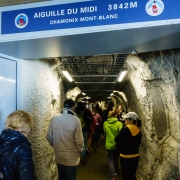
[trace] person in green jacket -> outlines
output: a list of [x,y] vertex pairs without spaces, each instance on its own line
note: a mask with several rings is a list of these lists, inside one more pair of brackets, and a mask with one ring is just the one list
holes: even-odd
[[118,167],[119,155],[116,150],[116,142],[114,141],[115,137],[119,134],[120,131],[123,126],[121,122],[119,122],[117,118],[117,114],[115,110],[110,110],[108,114],[108,118],[106,122],[105,120],[103,127],[106,139],[105,142],[105,146],[107,150],[108,154],[108,159],[109,167],[111,178],[111,180],[115,180],[115,177],[117,174]]

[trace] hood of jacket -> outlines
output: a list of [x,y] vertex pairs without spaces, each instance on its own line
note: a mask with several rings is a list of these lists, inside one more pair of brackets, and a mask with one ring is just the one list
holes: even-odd
[[3,130],[0,137],[0,157],[11,148],[14,146],[17,146],[23,143],[29,144],[30,146],[30,144],[24,135],[17,131],[13,130]]
[[117,122],[119,120],[116,118],[111,118],[107,119],[108,123],[112,123],[112,124]]
[[132,136],[136,136],[140,131],[139,127],[135,126],[137,125],[131,124],[127,124],[129,125],[126,125],[129,129],[132,135]]

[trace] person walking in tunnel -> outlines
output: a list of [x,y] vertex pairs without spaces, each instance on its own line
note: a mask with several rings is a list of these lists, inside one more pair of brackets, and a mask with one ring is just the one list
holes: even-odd
[[138,165],[139,157],[139,148],[141,141],[142,136],[141,134],[140,125],[141,127],[141,122],[138,118],[137,114],[134,112],[129,112],[124,116],[125,120],[125,124],[119,133],[115,138],[115,141],[117,145],[117,149],[119,150],[120,156],[120,161],[123,179],[124,180],[137,180],[136,177],[136,173]]
[[125,123],[123,118],[123,114],[124,116],[125,114],[123,111],[123,109],[121,105],[119,105],[116,107],[117,117],[118,121],[122,122],[124,124]]
[[76,106],[75,111],[79,119],[80,119],[82,131],[83,134],[84,146],[82,151],[80,160],[86,165],[87,164],[86,155],[87,138],[87,131],[85,127],[86,125],[83,115],[85,109],[84,109],[82,101],[81,101],[77,103],[77,108]]
[[[93,129],[92,130],[93,122],[93,118],[92,120],[92,124],[88,130],[87,133],[87,141],[86,154],[87,156],[90,152],[91,144],[92,143]],[[93,116],[91,109],[90,110],[89,106],[86,105],[88,110],[89,110],[89,111]]]
[[90,112],[86,105],[86,102],[82,102],[83,116],[83,120],[84,124],[85,124],[84,126],[82,125],[83,123],[81,123],[82,127],[83,134],[84,140],[84,146],[81,156],[81,162],[86,165],[87,163],[86,154],[87,156],[86,152],[87,142],[87,138],[88,132],[91,132],[92,130],[92,122],[93,118],[91,110]]
[[[96,107],[95,107],[99,115],[100,115],[101,121],[102,123],[103,115],[103,111],[99,104],[100,103],[96,103]],[[100,134],[102,139],[103,137],[104,139],[103,125],[103,123],[98,124],[100,125],[100,133],[102,134]]]
[[64,101],[64,109],[62,109],[60,114],[58,114],[53,117],[52,118],[50,122],[49,127],[46,138],[50,144],[54,149],[55,155],[55,161],[57,164],[58,172],[59,176],[59,180],[74,180],[76,179],[77,169],[80,161],[80,157],[83,149],[84,143],[82,131],[81,124],[79,119],[74,111],[75,102],[70,99],[68,99]]
[[33,125],[33,121],[32,117],[28,112],[21,110],[17,110],[9,115],[6,120],[5,126],[5,130],[2,131],[0,138],[0,171],[1,175],[0,179],[9,180],[37,180],[34,169],[34,164],[32,158],[32,154],[31,145],[28,141],[26,137],[27,137]]
[[108,159],[109,167],[111,178],[111,180],[115,180],[115,176],[117,175],[118,167],[118,163],[119,155],[116,150],[116,144],[114,140],[114,139],[118,134],[120,131],[122,127],[122,123],[118,121],[117,116],[117,114],[115,110],[113,110],[109,111],[109,112],[107,121],[105,121],[103,126],[106,140],[105,141],[105,146],[107,150],[108,154]]
[[101,127],[102,121],[101,117],[96,108],[93,108],[93,127],[92,125],[93,129],[92,127],[93,131],[93,142],[94,150],[96,153],[97,149],[97,145],[99,138],[100,140],[101,132]]

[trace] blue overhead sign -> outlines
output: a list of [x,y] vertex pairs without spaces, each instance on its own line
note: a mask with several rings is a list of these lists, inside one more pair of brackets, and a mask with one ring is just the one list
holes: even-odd
[[21,9],[5,11],[1,11],[1,34],[11,34],[28,32],[32,32],[54,30],[88,27],[111,25],[124,24],[141,22],[145,23],[150,21],[154,22],[162,20],[176,19],[180,19],[180,1],[174,0],[122,0],[94,0],[90,1],[86,1],[73,3],[63,4],[59,4],[47,6],[37,7],[29,7],[25,9]]

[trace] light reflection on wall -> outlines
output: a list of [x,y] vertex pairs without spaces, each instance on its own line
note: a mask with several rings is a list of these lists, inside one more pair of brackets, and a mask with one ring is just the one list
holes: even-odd
[[0,75],[0,80],[4,80],[14,83],[16,83],[16,81],[12,79],[8,79],[1,76]]
[[17,75],[17,62],[13,60],[3,59],[5,58],[0,58],[0,133],[4,128],[5,122],[8,115],[17,109],[17,85],[16,87],[17,79],[16,81]]

